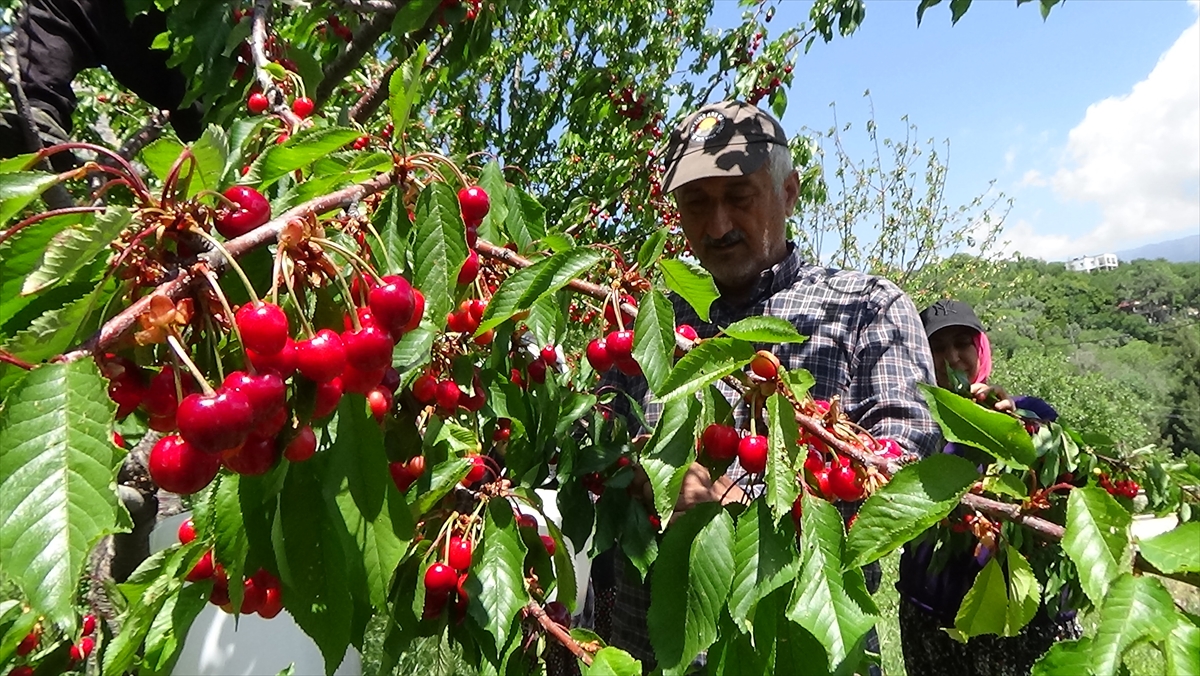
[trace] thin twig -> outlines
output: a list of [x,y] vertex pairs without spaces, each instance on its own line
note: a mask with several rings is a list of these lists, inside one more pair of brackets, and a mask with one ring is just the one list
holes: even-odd
[[281,117],[293,132],[302,126],[303,120],[292,111],[281,89],[276,86],[271,76],[265,69],[269,62],[266,54],[265,45],[267,34],[267,17],[270,11],[271,0],[255,0],[252,17],[251,48],[254,65],[254,72],[260,86],[269,103],[271,112]]
[[592,664],[593,656],[581,644],[574,640],[564,628],[549,618],[540,604],[535,601],[530,601],[523,609],[524,615],[534,617],[545,631],[574,655],[588,666]]

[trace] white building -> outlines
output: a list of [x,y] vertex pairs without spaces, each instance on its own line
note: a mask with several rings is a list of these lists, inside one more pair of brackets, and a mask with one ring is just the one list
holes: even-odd
[[1107,253],[1095,256],[1083,256],[1075,258],[1066,263],[1066,269],[1079,272],[1090,272],[1098,270],[1112,270],[1117,268],[1119,263],[1117,256],[1111,253]]

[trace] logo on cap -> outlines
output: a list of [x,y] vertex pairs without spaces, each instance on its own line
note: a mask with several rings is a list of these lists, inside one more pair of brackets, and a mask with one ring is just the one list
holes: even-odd
[[693,142],[704,142],[720,133],[724,128],[727,120],[726,116],[719,112],[715,111],[710,111],[698,116],[692,124],[689,135],[689,140]]

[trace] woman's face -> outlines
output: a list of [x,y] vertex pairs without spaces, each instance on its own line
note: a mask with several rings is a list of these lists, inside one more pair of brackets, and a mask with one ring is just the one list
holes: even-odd
[[950,326],[937,331],[929,339],[933,357],[938,387],[950,388],[949,369],[965,372],[969,380],[974,380],[978,369],[978,352],[975,344],[976,330],[965,326]]

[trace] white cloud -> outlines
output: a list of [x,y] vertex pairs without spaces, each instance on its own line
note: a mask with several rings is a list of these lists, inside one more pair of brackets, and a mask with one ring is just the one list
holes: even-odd
[[1029,169],[1018,182],[1018,187],[1042,187],[1048,185],[1044,176],[1036,169]]
[[[1016,222],[1006,234],[1023,253],[1050,259],[1122,249],[1148,238],[1192,234],[1200,227],[1200,21],[1190,26],[1162,56],[1150,74],[1124,95],[1108,98],[1089,106],[1082,122],[1069,132],[1065,163],[1049,180],[1059,197],[1096,204],[1102,211],[1101,225],[1078,238],[1037,234],[1029,223]],[[1026,172],[1021,183],[1033,185],[1042,178],[1035,172]],[[1200,9],[1200,0],[1191,0],[1194,8]],[[1038,250],[1025,243],[1037,243]]]

